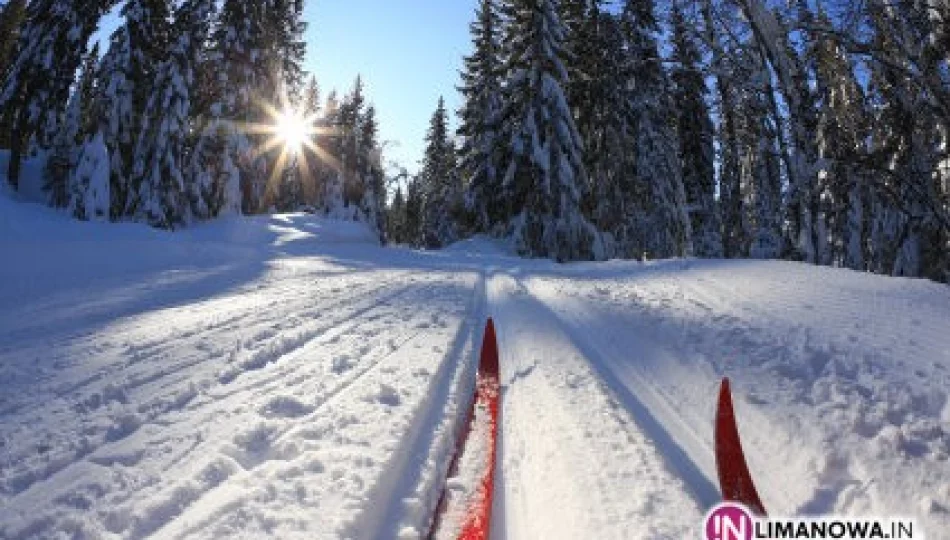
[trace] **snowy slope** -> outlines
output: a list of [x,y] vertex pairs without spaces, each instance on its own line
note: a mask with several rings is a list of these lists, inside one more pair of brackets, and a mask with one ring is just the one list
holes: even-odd
[[711,441],[716,384],[723,374],[734,378],[740,427],[764,502],[775,514],[911,515],[933,534],[950,528],[950,289],[940,285],[788,263],[747,261],[577,264],[564,266],[512,258],[490,240],[474,239],[447,251],[426,253],[380,247],[362,226],[293,215],[224,221],[169,234],[133,225],[79,224],[42,207],[0,199],[0,414],[0,538],[418,538],[427,534],[467,408],[484,317],[492,314],[498,325],[503,391],[493,538],[681,538],[694,535],[704,510],[717,499]]

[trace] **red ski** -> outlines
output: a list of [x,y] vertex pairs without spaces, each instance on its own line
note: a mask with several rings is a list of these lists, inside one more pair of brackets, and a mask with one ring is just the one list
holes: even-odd
[[715,436],[715,450],[718,476],[723,500],[741,503],[757,514],[765,516],[767,513],[761,501],[754,484],[746,462],[740,439],[734,411],[729,379],[724,377],[721,386],[716,417]]
[[[499,380],[499,360],[497,340],[493,322],[490,317],[486,323],[476,381],[475,394],[464,433],[458,440],[456,453],[449,473],[453,475],[461,456],[470,444],[484,445],[486,448],[473,449],[485,453],[485,467],[478,481],[477,487],[472,499],[466,502],[461,528],[457,539],[462,540],[488,540],[490,533],[492,502],[493,498],[500,387]],[[446,509],[446,494],[444,490],[429,536],[434,537],[439,528]],[[487,436],[482,440],[469,440],[477,421],[487,424]]]

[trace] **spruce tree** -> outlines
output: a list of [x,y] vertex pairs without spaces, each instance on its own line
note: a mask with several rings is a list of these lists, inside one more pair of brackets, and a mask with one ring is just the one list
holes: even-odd
[[27,0],[11,0],[0,7],[0,81],[4,77],[10,66],[10,63],[17,49],[17,39],[26,14]]
[[16,54],[7,70],[0,94],[0,116],[9,120],[11,153],[7,177],[14,189],[18,186],[22,156],[28,142],[34,141],[39,148],[49,148],[55,135],[59,118],[67,103],[71,86],[89,40],[104,12],[113,4],[113,0],[35,0],[27,6],[26,19],[20,30]]
[[403,192],[402,187],[398,186],[394,195],[393,200],[387,211],[387,234],[389,239],[394,243],[401,244],[407,242],[406,223],[406,201]]
[[739,176],[744,209],[742,222],[744,243],[741,247],[743,255],[761,259],[778,258],[783,252],[781,174],[778,152],[778,135],[773,127],[775,123],[770,108],[772,101],[769,97],[774,90],[771,84],[771,75],[761,51],[754,46],[746,47],[742,58],[746,64],[746,79],[738,94],[737,132],[739,157]]
[[499,37],[501,24],[494,0],[481,0],[476,13],[476,19],[470,26],[474,50],[471,55],[465,58],[460,91],[464,102],[459,112],[460,124],[457,132],[460,137],[459,160],[459,172],[467,190],[466,206],[470,216],[469,228],[477,232],[490,232],[492,228],[503,221],[501,191],[499,168],[502,151],[499,135],[498,117],[501,107],[501,65]]
[[[271,101],[267,106],[257,105],[257,113],[265,112],[269,109],[276,109],[280,112],[296,110],[300,102],[305,82],[303,63],[306,52],[306,43],[302,40],[307,24],[303,20],[303,0],[269,0],[264,3],[260,49],[262,57],[256,62],[269,67],[261,74],[256,91],[258,98]],[[262,211],[275,205],[283,210],[293,210],[302,203],[301,198],[302,192],[298,170],[299,156],[278,145],[268,148],[269,135],[265,134],[248,133],[260,166],[266,173],[264,179],[265,183],[260,190],[262,198],[258,205]],[[271,123],[275,121],[272,112],[258,117],[258,122]]]
[[88,104],[94,100],[95,75],[99,60],[99,47],[97,42],[86,56],[77,85],[70,99],[58,132],[46,161],[44,174],[45,178],[44,190],[48,192],[50,205],[59,208],[67,206],[69,202],[69,177],[76,166],[81,143],[89,133],[83,116]]
[[[876,102],[875,137],[878,179],[872,221],[872,243],[874,247],[875,269],[880,272],[898,276],[944,279],[948,255],[944,250],[939,215],[940,200],[937,171],[940,155],[935,114],[928,114],[927,98],[895,65],[875,61],[872,65],[871,90]],[[894,42],[896,19],[880,17],[876,23],[876,38],[881,48],[897,50],[899,45]],[[914,30],[899,25],[897,36]]]
[[601,259],[606,256],[600,232],[582,214],[581,201],[586,191],[586,173],[582,160],[582,145],[564,91],[568,76],[563,61],[564,29],[554,0],[508,0],[502,4],[502,12],[509,21],[504,35],[509,54],[504,107],[501,115],[502,135],[509,146],[502,187],[508,204],[505,213],[514,245],[523,255],[555,258],[559,261]]
[[638,198],[633,171],[635,154],[630,150],[634,145],[631,137],[635,120],[629,77],[625,70],[628,56],[618,18],[606,9],[599,0],[572,0],[562,5],[568,24],[568,45],[570,53],[567,63],[569,76],[568,99],[575,116],[584,149],[584,161],[589,180],[588,197],[583,206],[587,214],[599,229],[607,233],[606,246],[610,255],[624,252],[618,246],[628,245],[636,224],[630,213],[633,200]]
[[269,63],[265,61],[265,2],[247,2],[243,0],[225,0],[222,4],[215,32],[211,39],[213,49],[207,67],[215,72],[210,91],[214,95],[207,124],[197,145],[195,163],[196,173],[211,183],[211,191],[218,195],[214,206],[222,213],[253,213],[259,211],[267,180],[266,164],[254,152],[257,137],[249,136],[249,127],[266,121],[262,110],[254,101],[262,92],[271,76]]
[[300,180],[302,202],[308,206],[317,207],[320,203],[320,193],[322,193],[321,176],[321,170],[325,165],[318,146],[320,136],[317,132],[320,127],[322,109],[320,88],[315,76],[311,76],[301,98],[300,113],[311,130],[315,131],[310,136],[310,141],[301,148],[297,161],[297,174]]
[[[865,150],[863,137],[869,130],[864,91],[858,82],[850,62],[840,44],[829,35],[815,40],[813,54],[815,66],[818,103],[820,112],[817,136],[820,155],[826,166],[822,181],[832,241],[832,264],[858,270],[866,270],[868,232],[865,218],[868,211],[868,178],[860,163]],[[831,25],[826,15],[820,12],[818,17],[822,24]]]
[[69,181],[70,199],[68,207],[68,212],[78,219],[100,221],[108,220],[109,216],[111,200],[110,193],[110,161],[102,129],[89,136],[78,152],[77,165],[73,170]]
[[456,151],[454,143],[448,136],[448,117],[444,100],[441,96],[436,110],[433,114],[426,137],[426,146],[420,177],[424,191],[424,215],[422,236],[424,246],[431,248],[442,247],[459,239],[458,224],[462,208],[462,190],[456,170]]
[[340,105],[338,113],[338,124],[339,134],[337,147],[335,153],[339,160],[341,165],[343,197],[342,201],[345,209],[336,209],[337,214],[341,212],[355,217],[355,209],[362,197],[362,185],[361,170],[362,147],[360,125],[360,120],[365,112],[366,104],[362,75],[357,77],[350,92],[345,95]]
[[188,176],[187,163],[189,132],[191,128],[192,97],[195,90],[195,73],[201,49],[207,37],[210,19],[214,9],[214,0],[187,0],[175,13],[175,37],[166,60],[158,67],[137,141],[134,162],[134,176],[137,180],[136,215],[156,227],[170,228],[183,223],[192,215],[204,218],[210,215],[208,201],[213,195],[207,192],[208,186],[200,184]]
[[[11,64],[16,55],[18,37],[26,16],[27,0],[12,0],[0,7],[0,85],[4,81]],[[11,118],[0,109],[0,148],[10,148],[10,132],[12,128]]]
[[362,178],[363,192],[360,203],[361,212],[364,220],[378,235],[381,242],[386,243],[386,226],[385,205],[387,197],[385,173],[382,164],[382,149],[378,139],[379,128],[377,119],[375,106],[370,104],[360,119],[361,163],[360,169]]
[[106,122],[103,128],[104,139],[111,159],[110,167],[111,217],[117,219],[122,216],[137,215],[140,202],[138,198],[140,178],[135,176],[135,148],[142,126],[155,76],[156,67],[163,62],[168,45],[170,8],[168,0],[131,0],[121,9],[126,21],[112,35],[109,48],[102,61],[99,84],[101,107]]
[[637,204],[640,215],[636,222],[638,241],[627,245],[622,253],[626,256],[638,256],[631,248],[643,250],[653,257],[688,256],[692,254],[692,232],[687,210],[675,128],[667,119],[674,117],[669,78],[663,68],[657,40],[659,27],[654,14],[652,0],[626,0],[621,12],[621,24],[629,55],[625,69],[634,90],[633,103],[635,117],[634,168],[643,198]]
[[700,53],[681,10],[675,5],[672,14],[673,38],[675,68],[671,76],[674,83],[673,98],[678,111],[677,124],[686,203],[689,208],[693,235],[694,254],[700,257],[715,258],[723,256],[721,225],[716,197],[717,188],[715,175],[714,150],[714,129],[706,101],[707,90],[704,75],[699,65],[701,58]]
[[422,233],[424,198],[422,183],[417,175],[407,181],[404,229],[404,237],[403,242],[413,245],[418,246],[422,245]]
[[298,103],[306,82],[303,65],[306,54],[306,43],[303,38],[307,25],[303,20],[304,0],[270,0],[269,11],[267,18],[269,37],[269,44],[277,61],[276,72],[279,78],[279,83],[286,95],[288,103]]

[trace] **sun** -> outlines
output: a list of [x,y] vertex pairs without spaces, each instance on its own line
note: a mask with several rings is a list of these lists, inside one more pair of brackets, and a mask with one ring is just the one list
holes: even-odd
[[[306,179],[311,178],[312,167],[321,162],[336,170],[342,170],[342,164],[317,142],[322,138],[338,136],[337,129],[321,125],[317,114],[306,114],[294,107],[284,95],[280,100],[281,105],[263,100],[256,101],[264,114],[261,122],[242,123],[236,127],[248,136],[253,143],[249,157],[252,162],[258,158],[266,155],[276,159],[270,167],[271,171],[266,183],[264,191],[272,197],[279,191],[282,180],[287,177],[284,173],[295,170],[300,177]],[[311,182],[304,184],[304,191],[314,192],[318,187]]]
[[281,140],[288,151],[294,154],[298,154],[304,146],[308,143],[312,130],[308,125],[308,121],[295,111],[291,110],[286,110],[277,115],[275,119],[275,135]]

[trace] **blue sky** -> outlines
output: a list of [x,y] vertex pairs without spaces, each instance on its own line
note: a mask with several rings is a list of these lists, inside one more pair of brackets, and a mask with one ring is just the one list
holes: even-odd
[[[460,99],[455,89],[459,81],[458,71],[462,64],[462,58],[470,49],[469,23],[473,19],[476,0],[306,0],[305,18],[310,25],[307,32],[308,54],[306,69],[317,76],[325,95],[334,87],[342,94],[350,89],[358,73],[363,75],[368,97],[377,106],[382,140],[386,141],[385,154],[387,160],[394,160],[415,172],[424,147],[424,138],[429,119],[440,95],[445,95],[450,112],[458,109]],[[104,19],[99,33],[105,40],[120,22],[114,12]]]
[[342,93],[349,90],[358,72],[363,74],[370,98],[375,104],[380,118],[382,139],[393,141],[384,154],[414,171],[422,156],[425,132],[440,95],[445,95],[450,112],[457,110],[460,101],[455,88],[458,84],[462,58],[470,49],[469,23],[474,17],[476,0],[307,0],[306,18],[310,25],[307,34],[309,49],[307,68],[318,77],[324,89],[335,87]]

